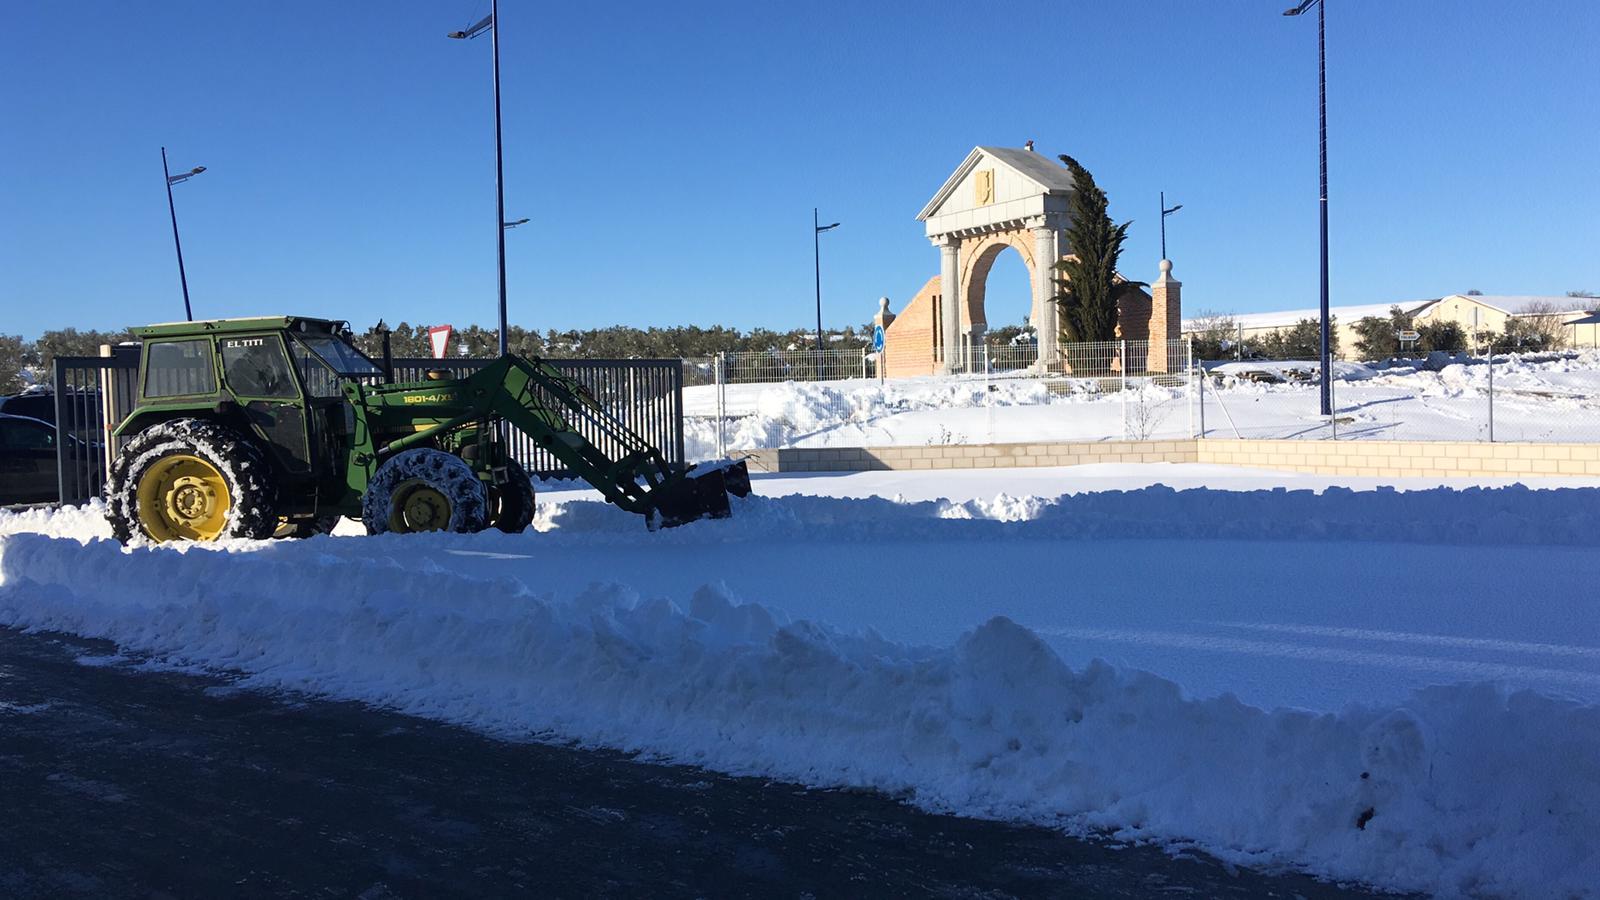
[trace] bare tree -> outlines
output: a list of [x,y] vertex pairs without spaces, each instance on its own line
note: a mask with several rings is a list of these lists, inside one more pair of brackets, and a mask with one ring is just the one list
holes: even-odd
[[1223,359],[1233,355],[1234,346],[1238,340],[1238,325],[1232,314],[1209,311],[1201,311],[1192,319],[1190,332],[1194,343],[1194,354],[1196,359],[1205,360]]
[[1523,337],[1527,344],[1543,350],[1556,350],[1565,348],[1568,342],[1568,329],[1564,320],[1570,316],[1571,310],[1561,308],[1558,304],[1547,301],[1535,301],[1524,307],[1522,312],[1509,321],[1507,329],[1508,336],[1515,333]]

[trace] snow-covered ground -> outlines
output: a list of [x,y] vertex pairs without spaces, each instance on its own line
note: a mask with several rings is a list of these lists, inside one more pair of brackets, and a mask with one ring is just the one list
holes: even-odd
[[[1213,367],[1202,414],[1198,395],[1185,388],[1146,384],[1127,393],[1102,391],[1094,380],[1057,380],[1053,385],[1034,378],[969,376],[899,379],[728,385],[725,390],[725,440],[729,450],[795,446],[877,446],[1190,437],[1201,428],[1214,437],[1324,438],[1331,430],[1318,411],[1318,391],[1314,382],[1261,383],[1244,376],[1265,369],[1287,372],[1305,364],[1235,363]],[[1448,364],[1438,371],[1405,367],[1380,370],[1354,363],[1338,363],[1335,395],[1341,439],[1481,440],[1488,437],[1489,367],[1481,362]],[[1495,364],[1494,436],[1501,440],[1600,441],[1600,350],[1554,356],[1499,356]],[[686,438],[691,459],[715,456],[717,444],[717,388],[708,386],[685,388]]]
[[[865,473],[861,476],[757,479],[757,496],[735,503],[735,518],[650,535],[636,518],[572,492],[545,492],[534,533],[323,538],[201,547],[117,547],[94,510],[0,515],[0,623],[111,638],[126,652],[244,673],[247,683],[360,699],[500,733],[575,739],[733,772],[890,791],[926,807],[1203,847],[1237,863],[1282,865],[1399,888],[1526,897],[1594,895],[1600,872],[1600,646],[1600,490],[1475,489],[1351,490],[1314,477],[1234,471],[1236,491],[1141,486],[1210,480],[1209,467],[1159,466],[987,474]],[[866,478],[900,501],[860,495]],[[1261,490],[1274,481],[1317,490]]]

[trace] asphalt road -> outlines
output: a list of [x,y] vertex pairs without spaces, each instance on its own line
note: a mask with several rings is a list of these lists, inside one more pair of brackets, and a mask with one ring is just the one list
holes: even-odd
[[28,635],[0,628],[0,893],[7,897],[475,897],[1149,897],[1154,896],[1328,898],[1367,895],[1294,875],[1270,875],[1228,867],[1208,858],[1071,838],[1049,830],[927,814],[879,795],[826,791],[637,761],[620,754],[490,739],[465,730],[356,704],[241,690],[224,678],[84,663],[80,658],[112,655],[113,645],[56,634]]

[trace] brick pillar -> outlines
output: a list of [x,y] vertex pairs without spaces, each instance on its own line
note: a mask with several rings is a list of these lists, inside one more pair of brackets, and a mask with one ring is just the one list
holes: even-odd
[[1172,262],[1164,259],[1160,263],[1160,277],[1151,287],[1151,311],[1148,329],[1150,348],[1147,370],[1151,372],[1167,372],[1169,364],[1166,341],[1181,339],[1181,283],[1171,277]]

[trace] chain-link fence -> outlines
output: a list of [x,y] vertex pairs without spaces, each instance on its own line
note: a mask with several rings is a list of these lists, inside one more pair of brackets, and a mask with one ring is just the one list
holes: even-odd
[[1373,363],[1336,362],[1333,368],[1333,415],[1321,413],[1319,365],[1314,361],[1227,361],[1205,364],[1204,389],[1196,392],[1198,434],[1208,437],[1291,439],[1542,442],[1600,442],[1600,351],[1590,349],[1539,353],[1443,354]]
[[1321,413],[1318,363],[1314,361],[1192,361],[1189,342],[1112,342],[1060,345],[1041,364],[1036,346],[1025,344],[968,348],[960,374],[881,378],[875,355],[858,351],[801,351],[727,355],[685,361],[685,444],[690,460],[725,456],[756,448],[836,446],[840,447],[1194,438],[1600,442],[1600,350],[1532,354],[1458,355],[1373,363],[1337,362],[1333,372],[1334,415]]
[[958,374],[885,378],[876,353],[804,350],[732,354],[685,360],[685,439],[690,459],[719,457],[762,447],[931,445],[1054,440],[1112,440],[1192,437],[1188,343],[1176,340],[1152,347],[1150,342],[1116,341],[1063,346],[1042,365],[1035,345],[999,345],[968,348]]

